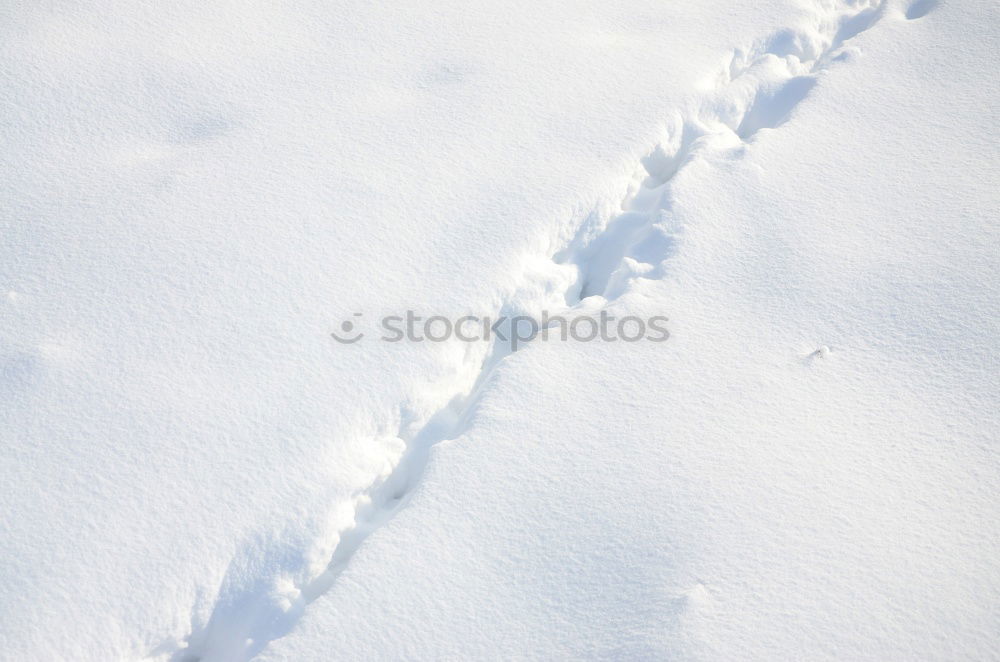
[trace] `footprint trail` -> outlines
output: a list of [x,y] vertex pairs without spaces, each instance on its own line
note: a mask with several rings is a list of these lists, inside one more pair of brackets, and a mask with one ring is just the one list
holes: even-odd
[[[682,233],[671,214],[673,180],[689,163],[707,154],[748,148],[759,131],[778,128],[792,117],[797,105],[811,92],[823,70],[846,57],[848,42],[878,23],[886,12],[885,0],[841,0],[821,3],[813,27],[783,30],[745,50],[737,48],[712,89],[666,118],[666,138],[637,164],[638,182],[622,204],[622,213],[608,220],[594,212],[577,227],[560,229],[568,238],[555,254],[537,256],[543,267],[524,277],[522,286],[503,301],[499,314],[514,315],[541,309],[550,303],[554,292],[568,314],[586,309],[590,314],[625,294],[636,279],[660,279]],[[481,392],[499,365],[512,353],[509,343],[496,342],[485,357],[467,355],[445,405],[424,419],[401,405],[397,435],[404,449],[390,472],[353,500],[353,525],[337,533],[334,540],[317,541],[316,546],[334,549],[326,568],[306,582],[296,584],[291,604],[274,599],[271,588],[288,576],[262,576],[246,594],[218,601],[207,623],[174,647],[173,662],[250,659],[292,629],[310,604],[330,589],[365,539],[405,507],[422,475],[432,448],[440,442],[460,437],[474,414]],[[908,19],[920,18],[933,8],[937,0],[916,0],[905,13]]]

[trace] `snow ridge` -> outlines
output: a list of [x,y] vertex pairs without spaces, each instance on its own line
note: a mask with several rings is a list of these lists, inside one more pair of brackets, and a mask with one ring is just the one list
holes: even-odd
[[[637,278],[660,278],[682,231],[671,218],[672,182],[690,163],[710,153],[728,152],[739,155],[762,129],[773,129],[784,123],[830,64],[850,58],[853,49],[847,42],[876,24],[886,13],[885,0],[821,0],[811,26],[784,29],[747,49],[736,49],[712,89],[666,119],[666,138],[641,160],[637,182],[622,204],[622,213],[609,220],[594,212],[577,228],[562,228],[562,249],[535,257],[542,267],[522,277],[522,285],[501,304],[500,314],[520,314],[550,307],[553,295],[565,309],[565,315],[599,310],[626,293]],[[306,582],[296,582],[291,601],[282,601],[269,594],[254,594],[242,599],[217,602],[208,623],[174,647],[173,662],[250,659],[293,628],[308,605],[330,589],[366,538],[405,507],[422,475],[434,445],[461,436],[474,414],[483,386],[512,351],[509,343],[497,341],[485,356],[467,356],[445,406],[423,418],[402,407],[397,435],[405,447],[392,469],[353,501],[354,524],[328,540],[317,542],[316,548],[333,550],[326,568]],[[934,0],[917,0],[906,13],[907,18],[920,18],[933,8]],[[264,577],[259,580],[277,585],[281,577]]]

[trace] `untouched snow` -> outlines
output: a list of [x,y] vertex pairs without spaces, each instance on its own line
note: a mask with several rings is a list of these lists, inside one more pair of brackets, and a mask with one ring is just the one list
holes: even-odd
[[[0,650],[11,659],[311,660],[316,659],[991,659],[1000,654],[1000,463],[997,458],[1000,307],[996,90],[989,58],[1000,42],[997,8],[982,1],[631,2],[544,8],[521,2],[374,8],[361,3],[254,4],[132,3],[3,9],[0,79],[5,107],[0,265],[0,514]],[[409,309],[446,316],[555,313],[669,316],[667,343],[531,342],[512,354],[504,343],[385,343],[374,340],[375,319]],[[343,320],[355,320],[369,336],[353,347],[330,339]]]

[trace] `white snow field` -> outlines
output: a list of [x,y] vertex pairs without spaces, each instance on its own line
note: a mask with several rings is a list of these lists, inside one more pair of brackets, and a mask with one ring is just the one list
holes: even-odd
[[[996,55],[1000,50],[1000,7],[987,0],[700,0],[540,3],[158,2],[5,3],[0,19],[0,660],[166,660],[170,661],[511,659],[1000,660],[1000,181]],[[514,352],[507,342],[380,342],[377,319],[409,310],[425,315],[668,316],[666,342],[530,340]],[[330,334],[365,336],[343,345]]]

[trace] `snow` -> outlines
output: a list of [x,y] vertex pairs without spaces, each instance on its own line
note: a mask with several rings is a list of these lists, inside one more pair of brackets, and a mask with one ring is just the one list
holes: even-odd
[[[115,3],[5,9],[0,75],[5,107],[0,262],[0,514],[0,646],[13,659],[297,660],[343,658],[990,659],[1000,650],[996,336],[1000,330],[996,110],[989,55],[998,48],[997,9],[987,2],[768,1],[745,7],[713,0],[660,3],[632,1],[567,8],[446,2],[405,6]],[[555,313],[669,318],[667,342],[531,341],[514,353],[503,343],[379,342],[376,319],[408,310],[450,317]],[[332,341],[346,319],[367,335],[354,346]]]

